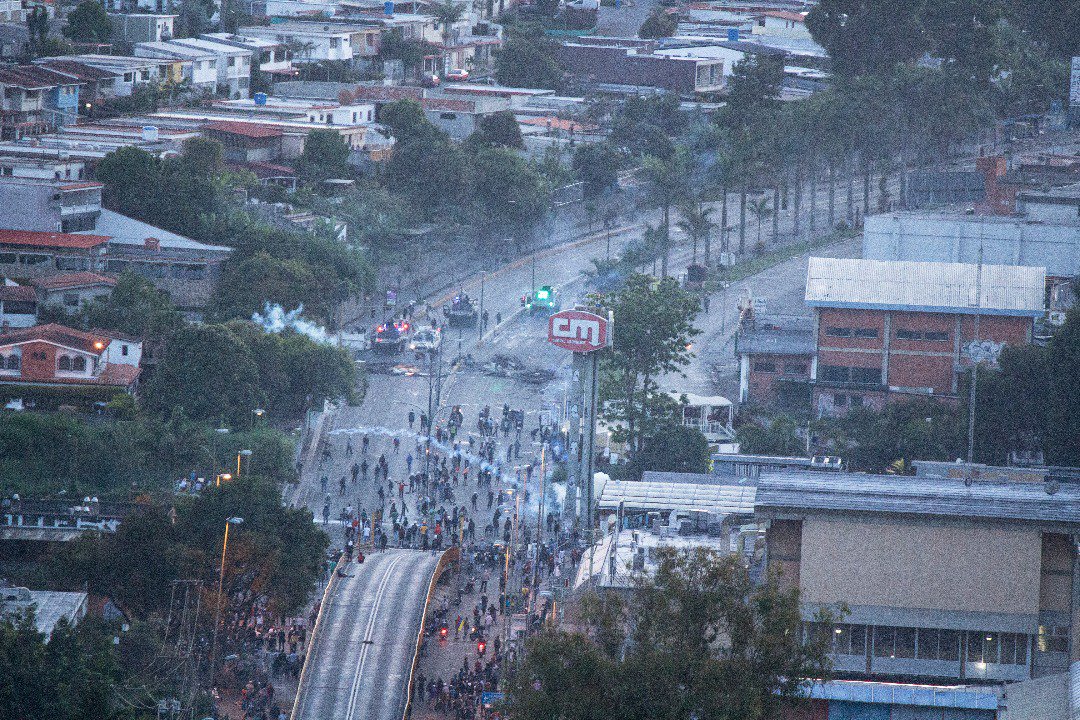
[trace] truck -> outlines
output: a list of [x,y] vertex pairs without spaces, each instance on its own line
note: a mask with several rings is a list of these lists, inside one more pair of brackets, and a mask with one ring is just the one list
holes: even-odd
[[441,344],[441,332],[436,328],[426,327],[418,330],[414,333],[409,345],[410,350],[417,353],[437,352]]
[[549,315],[558,311],[560,306],[556,290],[552,286],[544,285],[535,291],[522,295],[521,300],[521,307],[532,316],[537,315]]
[[451,302],[444,306],[443,313],[451,327],[474,327],[477,323],[479,318],[479,314],[468,295],[463,292],[460,292],[452,298]]
[[398,352],[402,350],[408,340],[411,326],[407,320],[402,319],[383,323],[376,327],[373,336],[372,346],[373,350],[381,352]]

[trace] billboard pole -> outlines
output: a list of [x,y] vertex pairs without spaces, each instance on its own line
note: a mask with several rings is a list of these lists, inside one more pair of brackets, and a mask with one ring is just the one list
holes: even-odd
[[568,434],[569,472],[568,492],[574,491],[574,527],[589,547],[590,578],[593,571],[593,546],[595,542],[595,520],[596,500],[594,494],[595,454],[595,432],[598,409],[598,379],[599,351],[612,345],[613,337],[613,315],[609,312],[603,314],[585,309],[575,309],[555,313],[548,320],[548,341],[573,353],[571,396],[568,411],[570,429]]

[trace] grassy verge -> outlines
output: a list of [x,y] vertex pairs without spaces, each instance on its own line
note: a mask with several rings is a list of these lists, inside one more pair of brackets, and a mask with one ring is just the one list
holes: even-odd
[[857,233],[849,229],[839,229],[828,234],[805,241],[780,246],[721,269],[712,275],[706,283],[706,291],[717,291],[720,287],[720,283],[729,283],[736,282],[759,273],[784,261],[812,250],[830,245],[843,240],[855,237]]

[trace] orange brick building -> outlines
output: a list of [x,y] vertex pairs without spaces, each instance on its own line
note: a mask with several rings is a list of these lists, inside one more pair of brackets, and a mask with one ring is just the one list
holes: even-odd
[[956,397],[962,373],[970,367],[972,353],[991,359],[1002,346],[1030,343],[1034,319],[1044,314],[1045,269],[1016,266],[810,258],[805,303],[814,311],[813,332],[815,348],[810,370],[813,406],[818,414],[839,414],[861,405],[881,407],[891,395]]

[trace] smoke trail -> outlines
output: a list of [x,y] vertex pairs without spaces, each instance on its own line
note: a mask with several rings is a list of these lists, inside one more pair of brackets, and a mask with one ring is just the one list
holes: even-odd
[[332,339],[324,328],[302,317],[303,305],[301,304],[293,310],[287,311],[279,304],[273,304],[266,302],[263,313],[254,312],[250,320],[262,327],[265,332],[279,334],[287,328],[304,335],[315,342],[325,344],[331,343]]

